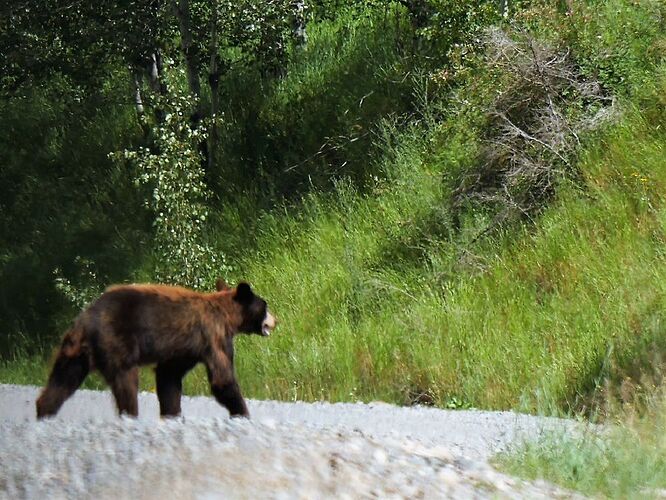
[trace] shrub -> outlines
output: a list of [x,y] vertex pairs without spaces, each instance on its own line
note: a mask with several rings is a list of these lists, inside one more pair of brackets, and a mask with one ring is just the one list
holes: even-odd
[[578,70],[568,50],[558,50],[521,32],[513,39],[504,31],[492,28],[486,38],[486,62],[491,68],[495,83],[499,85],[494,98],[485,111],[485,118],[482,127],[482,145],[476,167],[464,172],[454,195],[453,205],[456,209],[477,204],[492,208],[495,215],[493,225],[522,216],[530,216],[542,209],[553,197],[559,179],[577,177],[574,159],[580,144],[579,134],[595,128],[611,115],[611,99],[606,96],[597,82],[583,77]]
[[190,123],[188,110],[192,109],[192,102],[186,97],[177,95],[163,100],[161,107],[164,111],[164,119],[154,127],[154,147],[141,147],[136,150],[126,150],[121,154],[114,154],[113,158],[126,160],[134,169],[134,176],[137,187],[148,186],[150,191],[145,203],[154,215],[154,244],[153,251],[155,279],[160,282],[179,284],[200,288],[213,285],[216,276],[224,275],[229,269],[222,254],[217,254],[207,242],[205,231],[208,214],[207,202],[210,197],[210,193],[205,183],[199,144],[205,139],[205,123],[193,128]]

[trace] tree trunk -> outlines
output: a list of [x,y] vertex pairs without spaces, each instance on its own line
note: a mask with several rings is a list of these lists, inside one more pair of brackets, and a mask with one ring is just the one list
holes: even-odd
[[509,17],[510,11],[510,1],[508,0],[499,0],[499,10],[501,15],[505,18]]
[[148,71],[150,87],[153,92],[160,95],[166,95],[166,86],[162,80],[162,60],[159,51],[155,51],[150,56],[148,64]]
[[134,98],[135,109],[140,120],[143,116],[145,112],[141,91],[141,87],[143,79],[139,70],[135,67],[130,67],[130,74],[132,83]]
[[[175,13],[179,23],[179,29],[181,37],[181,47],[185,61],[189,90],[191,95],[195,101],[191,116],[191,125],[193,129],[197,127],[203,118],[203,114],[201,98],[201,89],[199,73],[200,67],[200,56],[199,51],[193,40],[191,27],[190,8],[189,0],[173,0],[173,5]],[[205,139],[199,142],[199,151],[202,157],[202,165],[205,170],[208,166],[210,154],[208,150],[208,143]]]
[[199,74],[200,62],[199,53],[197,48],[193,41],[191,26],[189,0],[173,0],[174,11],[178,20],[181,39],[181,47],[185,61],[189,89],[190,93],[195,100],[195,107],[193,111],[192,121],[195,127],[202,118],[201,107],[201,91]]
[[209,83],[211,95],[211,119],[209,135],[208,152],[208,169],[209,173],[213,173],[216,159],[218,140],[218,127],[220,98],[219,93],[220,65],[218,50],[218,21],[219,9],[218,0],[213,0],[213,12],[211,20],[211,41],[210,52]]
[[[162,78],[162,61],[160,51],[154,51],[151,55],[148,64],[148,76],[150,88],[156,95],[163,96],[167,95],[167,87]],[[163,121],[165,115],[163,110],[159,106],[155,106],[154,114],[157,121],[159,123]]]
[[305,15],[306,3],[302,0],[292,0],[292,7],[294,12],[293,21],[292,33],[297,47],[301,47],[307,44],[306,18]]
[[137,115],[137,120],[143,132],[144,139],[147,139],[150,131],[145,119],[145,109],[142,94],[143,76],[140,68],[136,66],[130,66],[130,76],[132,84],[134,103]]

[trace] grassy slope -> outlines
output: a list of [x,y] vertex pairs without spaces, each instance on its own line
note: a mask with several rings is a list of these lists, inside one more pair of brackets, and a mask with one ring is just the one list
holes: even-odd
[[[544,214],[538,226],[474,249],[483,271],[470,276],[469,267],[459,264],[459,247],[444,240],[422,242],[417,222],[442,203],[442,186],[438,173],[448,165],[429,166],[420,158],[419,145],[413,142],[393,160],[395,179],[369,196],[356,196],[343,186],[333,200],[311,197],[297,217],[265,218],[260,239],[261,257],[246,262],[246,276],[267,295],[283,324],[277,335],[268,341],[242,342],[239,371],[245,387],[260,397],[317,399],[383,398],[406,403],[411,391],[429,391],[439,405],[457,399],[480,407],[537,409],[561,404],[601,376],[604,363],[624,363],[641,355],[655,342],[661,350],[665,299],[663,192],[666,178],[662,134],[637,115],[598,140],[582,161],[588,190],[565,189],[558,203]],[[391,246],[421,244],[424,262],[418,267],[401,273],[391,258]]]
[[629,90],[632,82],[642,85],[643,102],[636,107],[627,99],[620,124],[589,140],[579,166],[584,178],[578,188],[564,186],[557,201],[535,224],[472,244],[469,237],[449,232],[446,178],[473,161],[476,141],[457,116],[433,129],[416,127],[386,141],[379,177],[368,194],[361,195],[343,183],[334,195],[311,195],[292,213],[268,216],[259,225],[259,253],[243,262],[242,273],[269,297],[284,326],[269,342],[242,342],[239,371],[245,388],[261,397],[344,400],[381,398],[401,403],[413,402],[420,394],[439,405],[463,405],[551,412],[578,406],[605,377],[637,376],[651,363],[650,354],[664,352],[663,324],[664,288],[663,253],[664,235],[663,190],[666,177],[663,149],[663,78],[653,75],[643,56],[653,49],[658,24],[653,3],[638,9],[623,2],[609,1],[601,8],[581,13],[581,27],[569,33],[589,67],[605,73],[610,84]]
[[[623,123],[589,141],[580,166],[584,176],[583,189],[564,186],[556,203],[534,225],[508,230],[505,234],[473,242],[474,224],[468,220],[469,234],[454,235],[449,228],[447,177],[472,163],[477,140],[456,117],[436,126],[420,124],[398,133],[389,126],[377,149],[382,154],[369,162],[367,170],[376,173],[360,191],[341,180],[332,192],[306,194],[301,203],[287,209],[277,207],[256,223],[256,250],[247,253],[236,272],[268,298],[282,325],[271,339],[241,338],[238,342],[238,374],[245,392],[252,397],[346,400],[379,398],[400,403],[414,402],[421,396],[440,405],[551,411],[566,410],[579,394],[587,394],[604,375],[621,375],[651,351],[663,351],[662,318],[664,302],[663,240],[664,222],[663,102],[656,101],[664,93],[663,78],[653,92],[644,92],[649,105],[634,109],[627,103]],[[644,36],[646,21],[625,2],[609,0],[596,18],[586,19],[575,43],[592,69],[603,66],[619,83],[638,63],[635,56],[646,52]],[[296,60],[282,90],[278,89],[265,111],[278,122],[293,101],[323,86],[331,66],[305,54],[300,68]],[[39,359],[0,365],[0,381],[40,383],[46,377],[43,363]],[[199,369],[185,381],[189,392],[207,392],[205,373]],[[357,57],[359,51],[322,51],[322,58]],[[594,62],[600,51],[592,42],[602,35],[610,57]],[[358,106],[348,84],[344,84],[345,108]],[[613,47],[626,41],[621,58],[614,62]],[[143,388],[152,388],[151,377],[144,377]],[[317,47],[317,32],[313,30],[310,44]],[[230,226],[240,214],[229,213]],[[322,30],[323,45],[331,34]],[[87,386],[100,386],[97,379]]]

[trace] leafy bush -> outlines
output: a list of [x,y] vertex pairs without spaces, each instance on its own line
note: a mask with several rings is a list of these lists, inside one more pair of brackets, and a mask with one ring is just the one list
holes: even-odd
[[207,242],[205,231],[209,213],[206,203],[211,195],[205,183],[199,144],[205,139],[205,124],[193,129],[190,123],[188,110],[192,109],[192,102],[186,96],[175,96],[163,100],[160,106],[164,111],[164,120],[155,126],[153,148],[142,147],[137,150],[126,150],[121,154],[113,154],[114,158],[127,161],[133,168],[137,186],[144,185],[150,187],[150,193],[144,204],[153,212],[155,233],[153,244],[155,267],[155,279],[159,282],[185,285],[197,288],[211,287],[216,278],[227,273],[229,269],[222,254],[217,254]]
[[112,82],[98,93],[88,94],[70,86],[68,81],[54,76],[49,85],[41,89],[28,89],[22,97],[0,102],[0,214],[0,355],[10,354],[16,350],[40,351],[46,340],[61,333],[61,317],[70,320],[75,308],[55,287],[54,269],[76,287],[86,287],[77,259],[94,263],[94,271],[103,284],[126,278],[128,274],[128,262],[141,257],[145,239],[146,220],[130,180],[124,171],[110,162],[106,153],[131,143],[135,132],[131,107],[118,106],[124,91],[121,82]]

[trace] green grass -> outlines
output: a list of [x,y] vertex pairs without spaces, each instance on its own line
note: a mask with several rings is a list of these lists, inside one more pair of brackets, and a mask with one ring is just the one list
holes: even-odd
[[47,380],[50,367],[42,356],[22,356],[18,358],[0,361],[0,382],[7,383],[28,385],[32,384],[41,385]]
[[666,421],[663,400],[647,418],[631,419],[630,423],[619,424],[606,429],[603,434],[596,432],[588,432],[578,435],[552,433],[535,442],[525,443],[513,451],[495,458],[496,464],[509,473],[532,479],[544,478],[570,489],[589,495],[610,498],[654,498],[662,495],[666,484]]
[[666,178],[662,135],[636,114],[601,138],[582,160],[586,188],[563,188],[559,201],[544,213],[537,227],[531,225],[467,249],[451,237],[433,235],[431,221],[434,212],[446,219],[440,175],[447,164],[429,165],[423,142],[407,139],[385,167],[390,182],[379,182],[371,195],[360,195],[343,183],[334,195],[311,195],[294,214],[265,217],[259,228],[259,255],[245,261],[242,272],[269,301],[282,323],[275,336],[269,339],[245,339],[238,344],[239,373],[247,392],[258,397],[343,400],[380,398],[407,404],[412,393],[427,392],[439,406],[455,399],[483,408],[565,409],[615,368],[618,372],[651,349],[664,350],[663,322],[666,303],[663,196]]
[[[582,177],[576,184],[561,183],[557,199],[533,222],[507,227],[487,238],[475,238],[492,213],[466,213],[460,233],[453,229],[449,207],[452,177],[473,165],[479,139],[471,123],[448,109],[443,120],[428,119],[399,130],[387,124],[360,172],[371,173],[360,182],[339,177],[331,189],[311,191],[296,202],[274,206],[252,223],[251,245],[244,247],[246,217],[258,217],[251,199],[219,216],[227,230],[210,236],[235,257],[235,278],[248,280],[269,302],[281,324],[272,338],[240,337],[237,341],[237,368],[242,389],[249,397],[314,400],[385,400],[406,405],[419,400],[441,405],[548,412],[579,410],[592,403],[604,380],[638,379],[649,374],[653,354],[665,353],[664,314],[666,302],[665,225],[664,76],[643,77],[649,65],[633,57],[652,44],[646,37],[636,49],[627,39],[608,39],[609,48],[621,42],[631,56],[614,74],[643,85],[642,93],[625,100],[622,122],[588,139],[578,166]],[[376,20],[368,17],[349,33],[351,47],[337,45],[339,24],[331,23],[312,30],[312,45],[269,99],[261,117],[281,130],[297,127],[305,138],[310,132],[294,108],[325,97],[323,89],[331,80],[345,107],[358,106],[354,89],[334,68],[365,60],[359,54],[366,45],[394,70],[401,62],[383,49],[367,28]],[[42,384],[46,374],[41,358],[1,362],[0,381]],[[576,43],[586,47],[616,6],[627,2],[610,0]],[[186,392],[208,392],[205,374],[201,368],[186,378]],[[362,120],[366,126],[383,116],[382,104],[397,99],[389,89],[380,101],[364,103],[376,110]],[[318,120],[343,109],[328,101],[322,115],[307,118],[320,133],[324,126]],[[647,14],[622,8],[623,15],[645,21]],[[142,377],[142,388],[152,390],[152,376]],[[600,66],[588,57],[591,72]],[[490,95],[494,87],[475,89]]]

